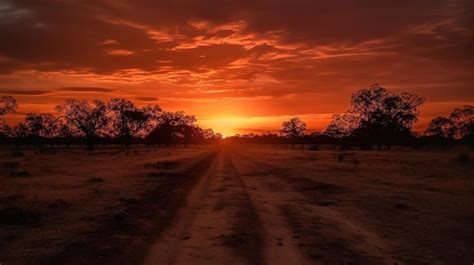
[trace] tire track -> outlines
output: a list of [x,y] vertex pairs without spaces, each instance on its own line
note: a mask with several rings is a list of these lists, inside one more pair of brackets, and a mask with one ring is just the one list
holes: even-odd
[[260,228],[260,222],[243,184],[236,171],[230,162],[226,150],[221,150],[213,164],[202,177],[187,197],[185,206],[180,209],[172,224],[156,241],[150,249],[144,263],[145,265],[160,264],[261,264],[262,258]]
[[80,236],[78,240],[67,247],[65,251],[55,256],[43,257],[34,264],[115,264],[140,264],[145,256],[147,247],[156,237],[161,235],[171,224],[179,208],[183,205],[186,194],[195,185],[198,180],[208,169],[216,158],[216,151],[212,150],[188,162],[186,167],[175,174],[163,176],[157,183],[151,184],[157,186],[138,199],[140,203],[129,207],[125,212],[130,218],[104,220],[97,229],[92,232]]
[[[259,188],[254,197],[264,199],[265,204],[273,204],[269,212],[275,215],[268,220],[282,220],[281,226],[289,229],[293,243],[300,252],[304,252],[306,257],[301,264],[396,264],[404,264],[395,258],[392,243],[385,240],[372,231],[353,220],[347,218],[344,214],[327,202],[329,196],[343,191],[344,189],[339,190],[338,186],[317,182],[310,179],[292,176],[285,170],[280,170],[265,162],[255,160],[237,149],[233,153],[234,160],[240,161],[236,164],[241,164],[241,172],[250,186]],[[273,253],[270,249],[267,253]]]
[[225,157],[225,162],[228,169],[227,174],[233,177],[233,182],[235,183],[234,188],[238,188],[235,195],[236,201],[238,205],[238,209],[235,216],[235,221],[233,225],[234,238],[241,241],[241,247],[235,249],[237,254],[245,258],[249,264],[269,264],[264,261],[263,242],[263,226],[258,213],[258,210],[254,204],[250,196],[246,185],[238,172],[229,155],[227,150]]
[[280,213],[280,205],[285,203],[289,199],[280,187],[275,186],[275,183],[270,183],[267,181],[263,181],[256,176],[244,174],[248,169],[244,163],[237,157],[233,154],[231,157],[231,162],[236,171],[239,172],[239,177],[248,192],[249,198],[258,214],[258,219],[261,220],[262,226],[261,228],[263,236],[263,248],[262,252],[264,260],[263,264],[280,265],[292,264],[297,265],[316,264],[309,259],[298,249],[298,245],[293,237],[293,233],[289,224],[285,216]]

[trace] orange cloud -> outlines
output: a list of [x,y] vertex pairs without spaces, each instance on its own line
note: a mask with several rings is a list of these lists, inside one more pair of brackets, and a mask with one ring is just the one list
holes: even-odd
[[375,1],[364,3],[354,0],[345,0],[341,2],[321,1],[240,1],[232,2],[212,1],[205,4],[201,1],[187,0],[179,2],[169,1],[111,1],[101,0],[85,3],[78,1],[46,1],[6,0],[0,14],[0,93],[14,95],[19,99],[22,111],[52,111],[54,106],[69,97],[94,98],[128,97],[140,103],[157,103],[166,110],[184,110],[203,119],[202,124],[230,133],[260,130],[277,130],[283,120],[292,116],[300,116],[308,122],[310,129],[321,129],[326,125],[331,114],[346,111],[352,92],[377,82],[390,89],[415,93],[427,98],[417,129],[421,130],[432,116],[448,114],[452,108],[474,102],[473,83],[474,56],[471,51],[474,43],[473,7],[469,0],[454,0],[447,6],[444,0],[397,1],[393,2]]
[[119,49],[106,49],[104,50],[106,54],[116,56],[126,56],[134,54],[135,52],[129,50]]

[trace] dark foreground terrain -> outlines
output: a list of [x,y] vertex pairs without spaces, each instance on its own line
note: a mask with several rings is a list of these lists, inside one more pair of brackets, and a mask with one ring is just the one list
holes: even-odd
[[0,156],[0,264],[310,264],[471,264],[474,260],[474,200],[473,153],[458,150],[439,152],[405,151],[368,152],[362,151],[306,151],[280,146],[224,146],[164,148],[139,148],[128,151],[117,149],[103,149],[90,153],[77,149],[42,152],[32,149],[13,156],[5,147]]

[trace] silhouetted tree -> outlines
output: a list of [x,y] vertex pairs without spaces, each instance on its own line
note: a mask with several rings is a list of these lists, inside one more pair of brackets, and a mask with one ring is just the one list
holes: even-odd
[[454,136],[459,139],[469,138],[474,136],[474,106],[468,105],[461,109],[457,108],[450,114],[449,119],[452,123],[455,131]]
[[28,113],[23,121],[21,129],[24,130],[24,140],[27,140],[27,142],[33,144],[37,144],[42,149],[45,142],[57,137],[58,133],[59,125],[57,118],[50,114],[40,114]]
[[[179,129],[180,138],[182,139],[183,144],[187,144],[201,142],[205,139],[203,134],[203,130],[193,122],[194,123],[188,124],[180,125],[178,129]],[[215,133],[214,136],[216,135]]]
[[21,145],[25,140],[28,135],[28,132],[26,127],[23,122],[18,124],[12,127],[7,127],[6,132],[8,137],[16,146],[16,147],[18,151]]
[[181,111],[176,112],[161,112],[158,119],[158,124],[148,136],[147,138],[148,142],[168,145],[177,143],[181,141],[184,143],[188,143],[191,138],[198,132],[197,127],[195,124],[196,120],[194,116],[187,115]]
[[209,128],[205,129],[203,129],[202,132],[203,137],[206,139],[210,139],[214,138],[215,134],[213,130]]
[[57,129],[57,138],[61,140],[64,145],[68,148],[70,147],[72,139],[74,136],[74,132],[68,124],[63,122],[63,121],[58,119],[57,124],[58,122]]
[[25,118],[24,123],[27,133],[28,137],[41,138],[52,138],[56,136],[55,133],[57,133],[57,125],[56,121],[57,119],[50,114],[38,114],[28,113]]
[[444,117],[437,117],[432,120],[428,126],[428,127],[425,132],[425,135],[433,137],[448,138],[453,138],[455,131],[452,121],[448,118]]
[[13,113],[17,111],[18,107],[16,100],[13,97],[9,96],[2,96],[4,97],[0,97],[0,116],[2,116],[9,113]]
[[358,127],[354,130],[353,134],[363,138],[370,148],[374,144],[378,145],[379,150],[384,143],[389,149],[391,144],[405,140],[411,136],[411,129],[413,125],[417,120],[419,115],[419,107],[425,100],[413,94],[406,93],[396,94],[376,84],[367,89],[361,90],[352,95],[351,106],[349,111],[358,121]]
[[326,135],[333,138],[341,138],[345,137],[350,136],[355,129],[359,126],[359,121],[356,116],[346,113],[342,113],[344,114],[339,114],[333,115],[332,121],[330,123],[327,127],[324,133]]
[[136,107],[131,101],[123,98],[114,98],[108,103],[108,107],[111,112],[111,126],[114,134],[118,135],[119,139],[123,140],[128,148],[133,137],[140,136],[144,136],[148,134],[154,126],[156,126],[158,120],[159,114],[161,110],[159,106],[148,106],[140,108]]
[[106,104],[102,101],[98,100],[94,100],[92,104],[88,103],[86,100],[68,99],[64,104],[56,107],[56,110],[63,115],[68,125],[78,130],[78,132],[85,137],[88,149],[92,150],[94,146],[96,138],[97,138],[107,129],[108,121]]
[[16,100],[13,97],[9,96],[2,96],[4,97],[0,97],[0,136],[5,136],[8,134],[7,130],[9,129],[6,125],[4,116],[9,113],[14,113],[17,111],[18,107]]
[[452,142],[457,140],[461,140],[470,145],[474,148],[474,107],[468,105],[463,108],[455,108],[448,118],[444,117],[438,117],[432,120],[429,125],[425,133],[426,136],[436,138],[433,140],[439,144],[444,144],[447,142]]
[[295,143],[304,136],[304,133],[306,129],[306,124],[297,117],[295,117],[288,121],[283,122],[281,131],[282,135],[290,140],[292,144],[292,148],[293,148]]

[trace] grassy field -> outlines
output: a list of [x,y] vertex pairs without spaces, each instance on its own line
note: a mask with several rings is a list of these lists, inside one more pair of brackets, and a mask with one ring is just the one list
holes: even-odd
[[474,259],[474,198],[473,153],[466,150],[432,151],[395,150],[391,151],[349,151],[292,149],[287,146],[239,146],[223,145],[162,148],[140,147],[127,151],[117,148],[102,148],[90,153],[78,148],[41,152],[32,148],[23,151],[23,156],[13,156],[8,148],[2,148],[0,156],[0,264],[6,264],[402,264],[471,264]]

